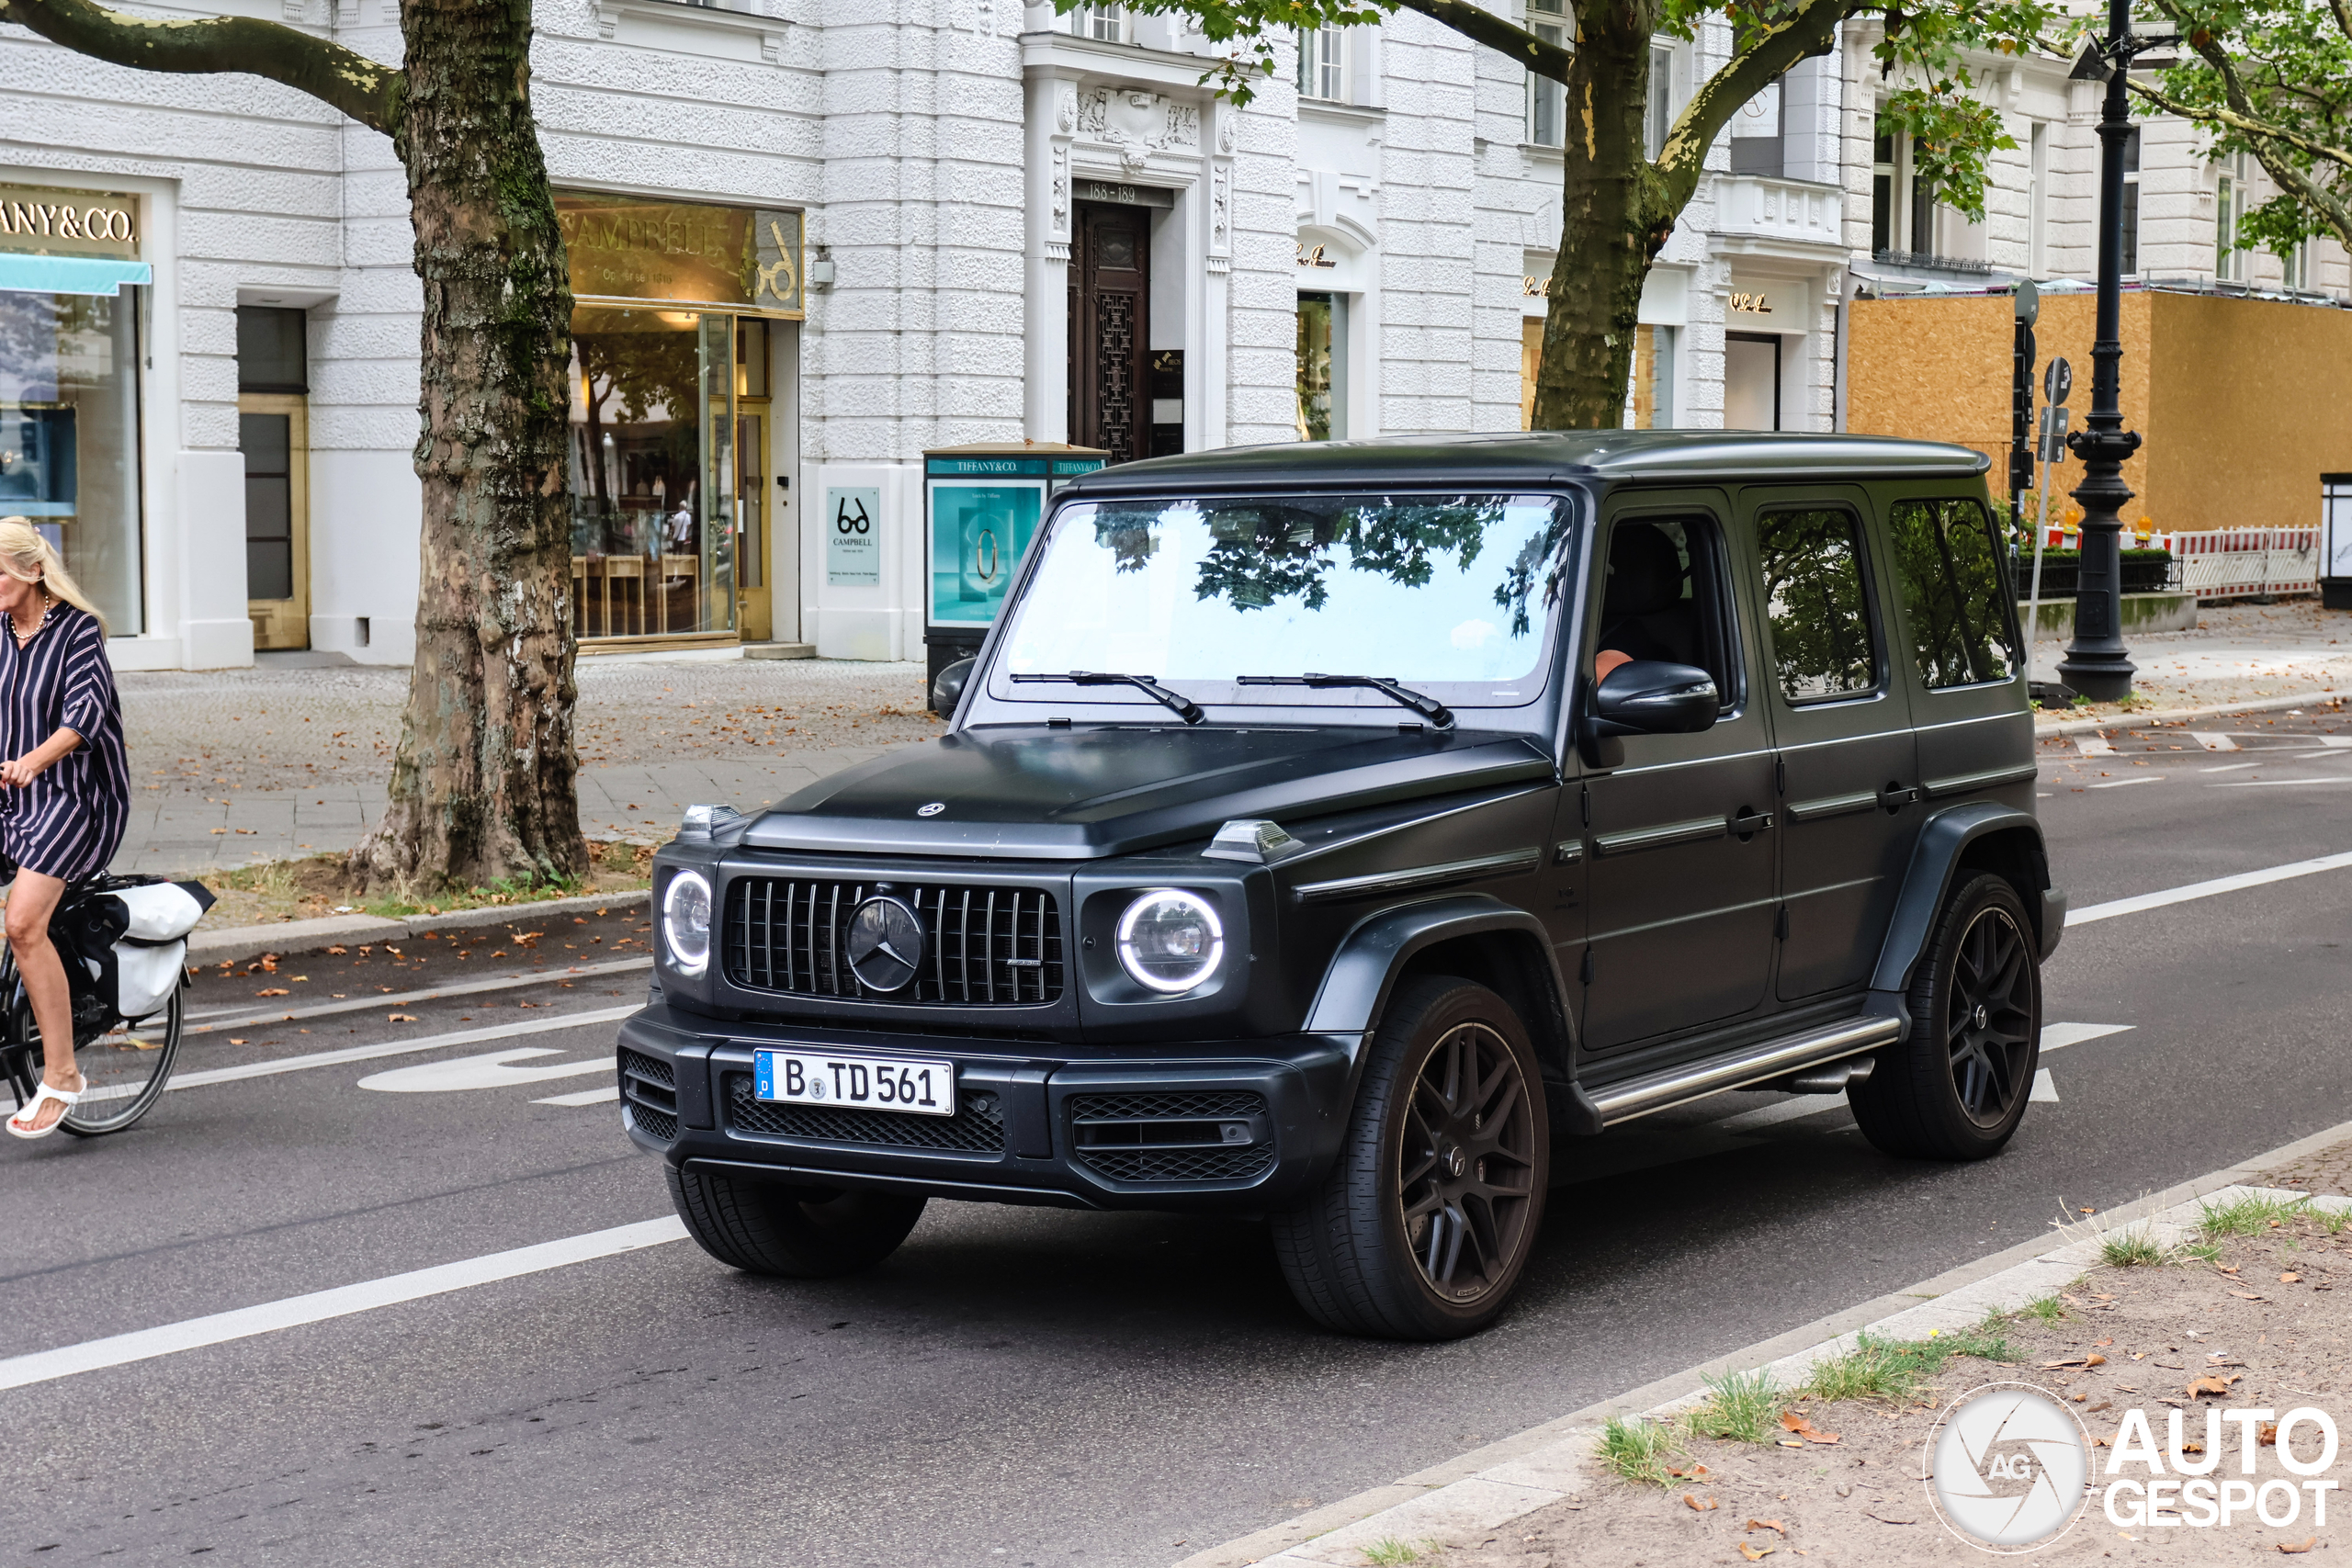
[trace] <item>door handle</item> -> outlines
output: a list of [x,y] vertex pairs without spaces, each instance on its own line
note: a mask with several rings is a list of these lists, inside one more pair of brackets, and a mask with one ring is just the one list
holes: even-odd
[[1769,812],[1756,813],[1744,808],[1731,818],[1729,825],[1731,834],[1743,840],[1751,838],[1759,831],[1770,829],[1774,824],[1774,815]]
[[1895,782],[1891,782],[1880,792],[1879,802],[1882,808],[1891,813],[1899,811],[1904,806],[1918,800],[1920,792],[1916,786],[1905,786]]

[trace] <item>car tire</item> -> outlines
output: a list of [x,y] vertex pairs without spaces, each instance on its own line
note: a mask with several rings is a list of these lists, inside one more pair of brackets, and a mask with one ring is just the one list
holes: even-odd
[[1499,1314],[1520,1280],[1540,1227],[1549,1173],[1548,1129],[1540,1068],[1520,1018],[1494,991],[1460,978],[1421,976],[1400,986],[1372,1041],[1350,1122],[1332,1169],[1310,1200],[1272,1220],[1278,1258],[1297,1301],[1313,1318],[1336,1332],[1403,1340],[1444,1340],[1484,1329]]
[[1988,874],[1970,877],[1950,894],[1919,961],[1908,996],[1911,1029],[1904,1043],[1882,1051],[1869,1078],[1848,1092],[1860,1131],[1883,1152],[1904,1157],[1968,1161],[1994,1156],[2009,1141],[2025,1113],[2038,1063],[2041,1000],[2037,947],[2026,907],[2005,878]]
[[798,1187],[760,1178],[664,1167],[677,1213],[695,1241],[720,1263],[752,1273],[786,1278],[820,1279],[854,1273],[876,1266],[896,1250],[922,1216],[927,1198],[866,1190]]

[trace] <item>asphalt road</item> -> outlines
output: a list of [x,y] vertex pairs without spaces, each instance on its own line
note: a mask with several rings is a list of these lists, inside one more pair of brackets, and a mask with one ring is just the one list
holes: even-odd
[[[681,1240],[0,1393],[0,1562],[160,1562],[214,1552],[237,1564],[509,1563],[1159,1564],[2030,1237],[2077,1205],[2111,1206],[2352,1117],[2344,1009],[2352,867],[2104,920],[2070,933],[2047,974],[2047,1021],[2131,1026],[2047,1055],[2052,1089],[2002,1158],[1964,1168],[1903,1163],[1876,1155],[1840,1109],[1731,1132],[1723,1120],[1798,1100],[1729,1095],[1580,1145],[1517,1308],[1496,1330],[1462,1345],[1406,1347],[1338,1339],[1310,1328],[1291,1303],[1256,1224],[935,1203],[904,1249],[868,1277],[808,1286],[734,1275]],[[176,1089],[131,1134],[0,1147],[0,1291],[11,1358],[668,1215],[656,1164],[628,1148],[611,1103],[552,1103],[609,1084],[609,1021],[206,1082],[223,1067],[523,1025],[628,1005],[643,976],[625,967],[642,922],[616,915],[514,942],[420,942],[202,981],[191,1007],[298,1012],[190,1037]],[[2059,874],[2077,908],[2352,848],[2352,718],[2263,716],[2197,723],[2235,751],[2165,730],[2087,756],[2071,740],[2044,743],[2043,802]],[[459,1089],[402,1068],[529,1048],[504,1066],[582,1070]],[[453,978],[524,983],[444,1000],[390,1000]],[[364,1012],[311,1014],[337,993],[388,998]]]

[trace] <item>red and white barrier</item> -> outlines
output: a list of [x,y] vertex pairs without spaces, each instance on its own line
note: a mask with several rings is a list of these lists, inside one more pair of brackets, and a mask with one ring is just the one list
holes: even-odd
[[2182,588],[2202,602],[2253,596],[2309,595],[2318,592],[2320,530],[2306,528],[2252,528],[2174,535],[2171,547],[2179,570]]

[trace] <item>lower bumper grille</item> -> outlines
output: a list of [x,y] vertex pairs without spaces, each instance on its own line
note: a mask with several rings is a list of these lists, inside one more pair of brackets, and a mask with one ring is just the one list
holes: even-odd
[[664,1142],[674,1141],[678,1132],[677,1102],[674,1071],[669,1062],[622,1047],[617,1061],[621,1094],[634,1125],[650,1136]]
[[761,1101],[756,1099],[752,1076],[730,1073],[725,1080],[729,1127],[740,1132],[834,1143],[1001,1156],[1006,1144],[1003,1111],[995,1093],[985,1090],[960,1094],[957,1113],[951,1118]]
[[1077,1095],[1069,1101],[1073,1158],[1106,1180],[1127,1183],[1244,1181],[1261,1176],[1273,1166],[1276,1152],[1262,1095],[1247,1090],[1199,1090]]

